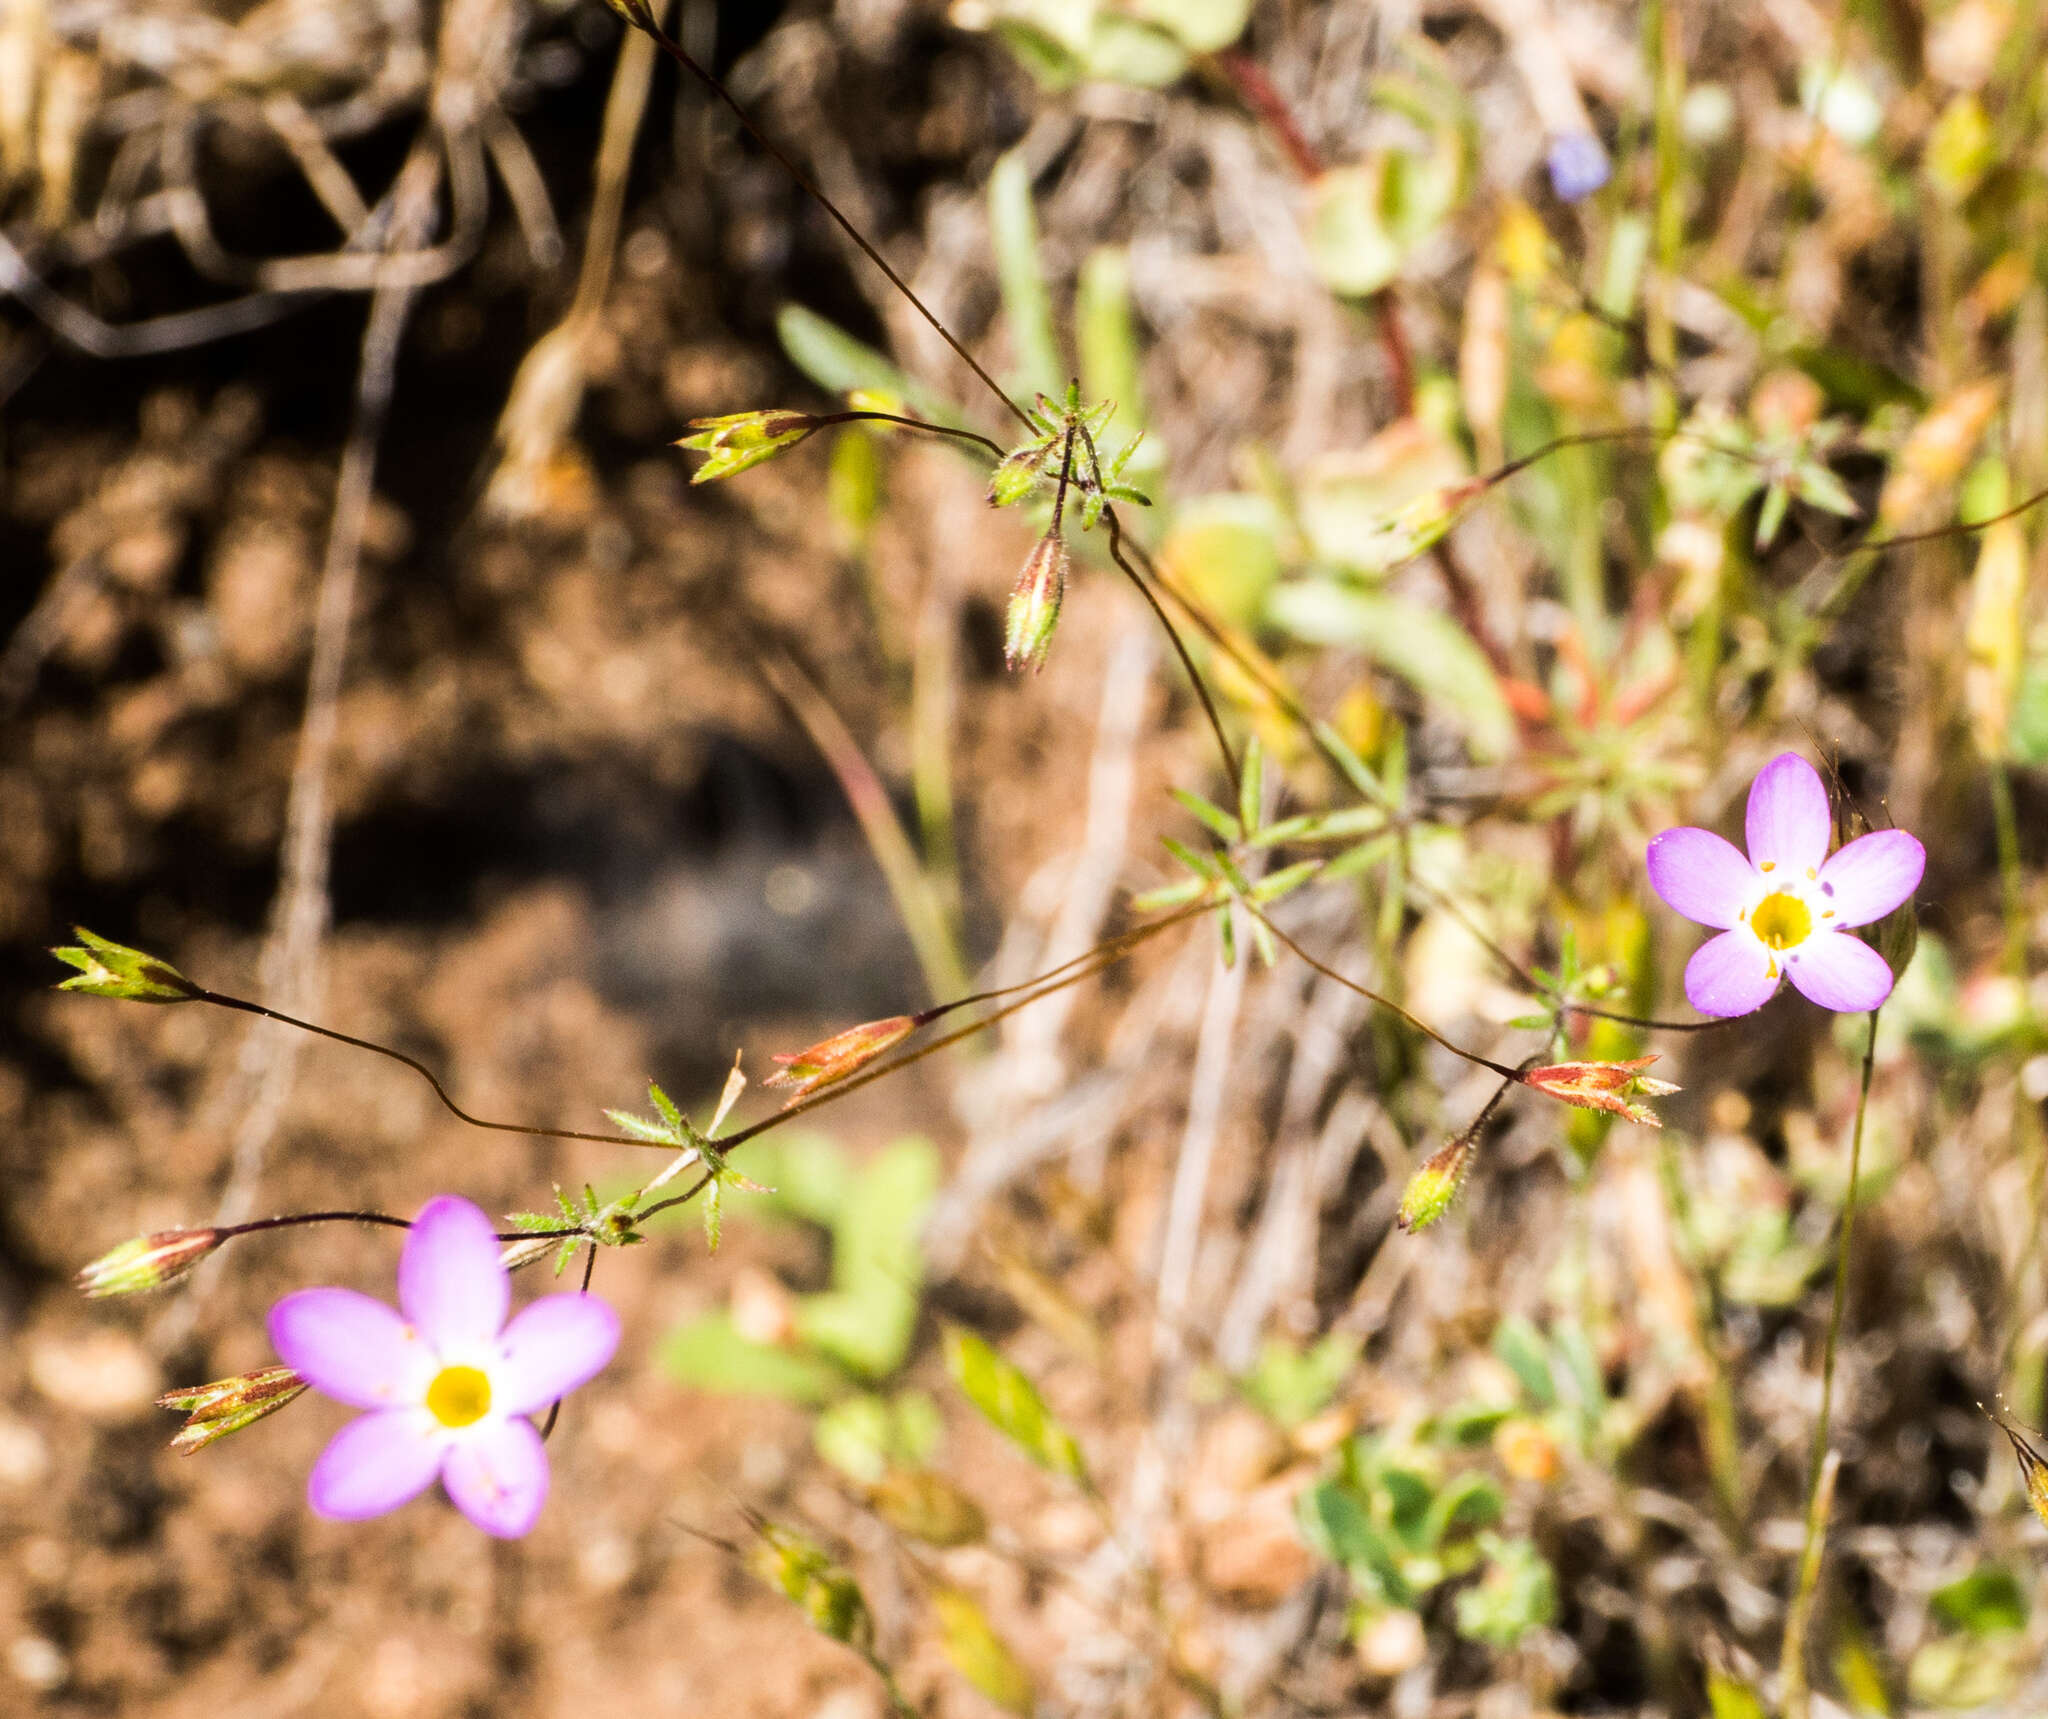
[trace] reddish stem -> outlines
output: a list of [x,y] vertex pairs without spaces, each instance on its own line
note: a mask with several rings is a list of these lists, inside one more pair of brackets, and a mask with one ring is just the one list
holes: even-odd
[[1288,104],[1259,64],[1237,49],[1226,49],[1214,55],[1214,62],[1242,101],[1269,127],[1300,177],[1311,180],[1323,172],[1323,163],[1294,116]]

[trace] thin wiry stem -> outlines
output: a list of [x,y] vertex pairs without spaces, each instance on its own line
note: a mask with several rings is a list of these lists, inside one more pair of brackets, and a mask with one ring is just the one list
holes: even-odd
[[1522,1072],[1460,1046],[1391,999],[1351,979],[1311,954],[1259,907],[1244,900],[1241,905],[1285,947],[1323,977],[1351,991],[1363,999],[1394,1014],[1408,1025],[1460,1059],[1489,1070],[1510,1082],[1521,1082]]
[[1798,1585],[1788,1611],[1781,1650],[1784,1719],[1807,1719],[1810,1708],[1805,1659],[1808,1623],[1819,1577],[1838,1454],[1829,1449],[1835,1368],[1846,1303],[1848,1263],[1857,1209],[1861,1151],[1873,1074],[1880,1010],[1871,1010],[1861,1076],[1841,1225],[1837,1239],[1832,1304],[1824,1341],[1821,1402],[1810,1453],[1808,1503]]
[[[1213,911],[1212,903],[1190,905],[1121,934],[1028,980],[964,996],[926,1010],[915,1018],[919,1027],[968,1007],[1013,996],[1019,1000],[915,1052],[820,1089],[720,1143],[728,1145],[747,1139],[920,1057],[980,1031],[1042,996],[1103,971],[1155,936],[1194,917]],[[469,1126],[533,1137],[665,1149],[668,1145],[627,1135],[581,1131],[480,1118],[460,1107],[430,1067],[399,1049],[282,1013],[246,999],[199,988],[190,1000],[254,1015],[400,1063],[424,1079],[445,1109]],[[257,1221],[247,1228],[270,1228],[293,1222],[359,1217],[366,1222],[404,1222],[372,1214],[338,1213]]]
[[564,1129],[487,1119],[470,1114],[453,1099],[437,1076],[418,1059],[398,1049],[292,1016],[249,1000],[203,990],[194,1000],[262,1017],[296,1029],[387,1058],[406,1066],[426,1081],[444,1108],[468,1125],[482,1129],[545,1138],[577,1140],[602,1144],[647,1145],[631,1136]]
[[1032,427],[1028,415],[923,301],[879,251],[785,150],[767,136],[719,79],[668,34],[642,0],[610,0],[614,7],[633,27],[642,31],[674,62],[708,88],[804,193],[817,203],[998,400],[1027,428]]
[[1109,530],[1109,547],[1112,560],[1144,599],[1169,638],[1198,698],[1221,754],[1234,799],[1241,779],[1240,763],[1229,741],[1209,689],[1198,669],[1182,635],[1167,614],[1150,584],[1126,556],[1121,524],[1113,507],[1104,507],[1102,517]]

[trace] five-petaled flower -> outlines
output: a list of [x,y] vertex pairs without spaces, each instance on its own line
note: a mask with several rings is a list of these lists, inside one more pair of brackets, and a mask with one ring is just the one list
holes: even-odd
[[418,1495],[439,1477],[451,1499],[476,1526],[497,1537],[519,1537],[534,1526],[548,1490],[548,1466],[540,1434],[529,1418],[601,1372],[618,1344],[618,1317],[607,1304],[590,1294],[555,1294],[533,1302],[507,1324],[511,1287],[492,1225],[481,1209],[459,1197],[443,1196],[424,1207],[408,1234],[398,1269],[399,1310],[346,1288],[313,1288],[284,1297],[270,1312],[270,1332],[279,1357],[321,1393],[366,1412],[339,1430],[309,1476],[309,1501],[316,1514],[355,1521],[387,1512]]
[[1666,903],[1685,916],[1722,932],[1695,951],[1685,971],[1686,996],[1700,1013],[1724,1017],[1749,1013],[1768,1001],[1786,976],[1808,999],[1829,1010],[1853,1013],[1877,1008],[1891,992],[1895,977],[1881,954],[1848,932],[1882,918],[1908,900],[1924,875],[1925,851],[1918,839],[1898,829],[1869,833],[1828,856],[1832,826],[1827,793],[1816,771],[1795,753],[1773,759],[1752,782],[1746,813],[1747,858],[1724,838],[1699,828],[1667,829],[1650,842],[1646,857],[1651,883]]

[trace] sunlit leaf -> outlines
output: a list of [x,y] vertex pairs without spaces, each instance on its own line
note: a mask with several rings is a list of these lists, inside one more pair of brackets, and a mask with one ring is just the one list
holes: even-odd
[[1028,1672],[972,1599],[956,1590],[940,1589],[932,1594],[932,1605],[939,1624],[942,1645],[950,1662],[965,1680],[1002,1710],[1022,1717],[1031,1714],[1035,1690]]
[[1086,1485],[1086,1464],[1075,1437],[1051,1414],[1035,1386],[1026,1375],[976,1334],[953,1325],[945,1332],[945,1351],[948,1373],[962,1392],[997,1430],[1040,1466]]
[[1442,612],[1406,598],[1317,580],[1287,584],[1274,593],[1269,608],[1274,620],[1306,642],[1352,647],[1440,703],[1464,725],[1474,756],[1487,761],[1505,756],[1515,742],[1514,718],[1486,656],[1456,621]]

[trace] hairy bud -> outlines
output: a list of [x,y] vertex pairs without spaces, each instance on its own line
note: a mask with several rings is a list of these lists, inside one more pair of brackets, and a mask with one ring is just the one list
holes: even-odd
[[171,1448],[187,1456],[286,1407],[309,1388],[307,1381],[291,1367],[275,1365],[205,1385],[172,1392],[158,1398],[158,1407],[185,1412],[189,1419],[171,1441]]
[[1069,562],[1068,550],[1058,531],[1050,531],[1035,545],[1018,578],[1009,600],[1005,634],[1005,661],[1013,671],[1027,666],[1036,671],[1044,666],[1063,600]]
[[777,1053],[773,1059],[781,1066],[763,1081],[764,1086],[790,1090],[792,1103],[817,1089],[843,1080],[907,1038],[921,1024],[916,1016],[900,1015],[858,1025],[795,1053]]
[[1681,1090],[1677,1085],[1643,1075],[1641,1071],[1659,1058],[1654,1054],[1628,1061],[1574,1061],[1527,1070],[1521,1077],[1523,1083],[1573,1106],[1607,1112],[1653,1127],[1662,1127],[1661,1118],[1647,1105],[1632,1101],[1639,1097],[1659,1097]]
[[178,1280],[221,1245],[225,1238],[215,1229],[167,1230],[127,1240],[80,1269],[76,1276],[79,1287],[88,1298],[105,1298],[156,1290]]
[[1433,1153],[1413,1174],[1404,1193],[1396,1219],[1401,1227],[1413,1234],[1439,1221],[1447,1213],[1470,1169],[1475,1150],[1477,1129],[1469,1129]]
[[73,927],[82,944],[55,948],[50,952],[62,962],[79,970],[76,976],[60,982],[58,989],[126,1000],[165,1004],[194,1000],[204,995],[203,989],[166,962],[137,950],[122,946],[81,927]]

